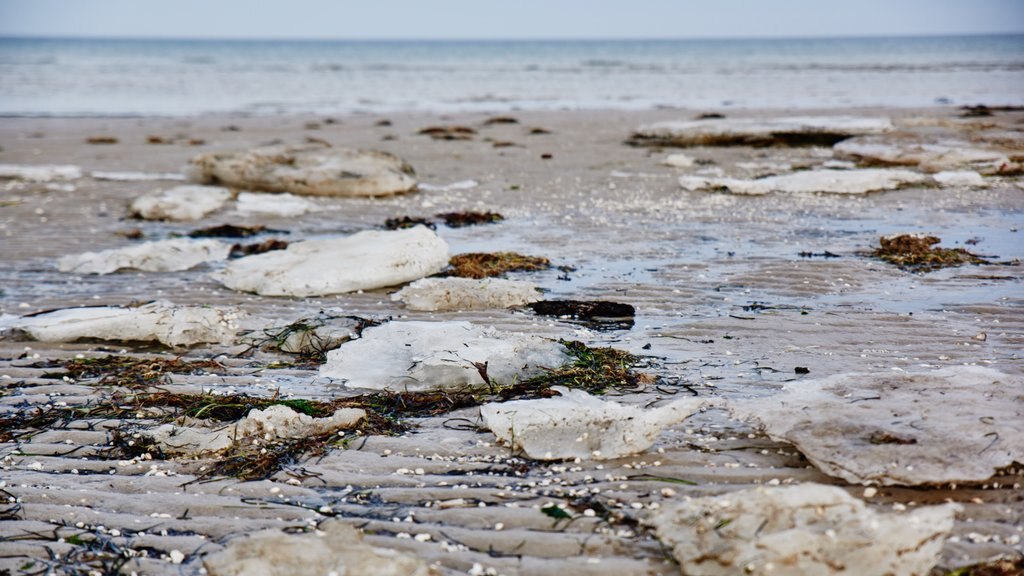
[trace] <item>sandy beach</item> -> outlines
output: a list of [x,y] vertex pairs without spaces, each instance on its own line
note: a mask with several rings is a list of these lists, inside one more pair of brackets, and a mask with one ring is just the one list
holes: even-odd
[[[324,310],[380,320],[466,321],[503,330],[621,349],[644,359],[638,370],[656,378],[615,400],[644,407],[691,395],[717,400],[772,396],[783,384],[847,373],[923,373],[967,364],[1024,377],[1024,240],[1024,182],[1018,171],[984,174],[984,185],[913,185],[867,194],[774,193],[749,195],[681,188],[680,176],[749,179],[818,169],[838,160],[829,146],[634,146],[626,143],[642,124],[694,118],[702,109],[504,112],[516,122],[490,123],[486,113],[174,118],[0,118],[0,165],[78,165],[86,175],[66,182],[0,181],[0,312],[7,318],[61,308],[152,301],[236,307],[252,317],[285,324]],[[604,461],[543,462],[512,453],[479,425],[478,407],[409,420],[413,429],[396,436],[373,435],[298,461],[260,481],[202,477],[209,458],[122,458],[109,448],[115,430],[134,420],[76,418],[21,432],[0,445],[0,573],[47,573],[48,567],[70,566],[82,573],[201,574],[204,557],[261,528],[300,532],[332,519],[359,528],[372,545],[412,553],[443,574],[678,574],[679,566],[645,522],[667,503],[752,488],[812,482],[839,486],[877,511],[894,512],[953,501],[962,507],[933,574],[1023,552],[1024,504],[1020,463],[980,483],[867,487],[824,474],[791,446],[713,406],[660,433],[653,447],[637,455]],[[511,251],[548,258],[552,269],[514,274],[542,287],[545,299],[607,300],[636,307],[633,326],[607,329],[512,308],[433,313],[410,310],[388,297],[398,287],[308,298],[262,296],[230,290],[208,277],[218,262],[179,272],[120,272],[101,276],[60,272],[54,262],[64,255],[118,248],[152,240],[220,224],[265,225],[290,243],[381,228],[389,218],[424,217],[455,211],[495,211],[505,218],[496,224],[436,229],[453,253]],[[246,214],[225,208],[192,223],[130,219],[127,206],[136,197],[180,182],[105,180],[93,172],[185,173],[188,160],[199,153],[309,141],[390,152],[414,166],[421,187],[417,192],[382,198],[308,198],[318,209],[293,218]],[[0,340],[0,416],[59,406],[92,406],[116,392],[96,377],[62,378],[62,363],[82,355],[217,361],[224,368],[201,374],[171,374],[162,389],[181,395],[205,390],[323,401],[353,394],[339,383],[319,376],[315,366],[292,366],[287,355],[236,344],[175,348],[116,342],[37,343],[9,334]],[[897,133],[999,147],[1021,162],[1024,112],[1010,110],[969,118],[957,107],[728,112],[728,119],[842,115],[892,119]],[[869,256],[883,235],[926,233],[995,262],[914,273]],[[418,132],[429,126],[468,126],[476,132],[467,140],[438,140]],[[541,511],[551,503],[565,505],[571,522]],[[664,165],[672,153],[695,160],[686,168]],[[113,138],[112,144],[86,144],[97,137]]]

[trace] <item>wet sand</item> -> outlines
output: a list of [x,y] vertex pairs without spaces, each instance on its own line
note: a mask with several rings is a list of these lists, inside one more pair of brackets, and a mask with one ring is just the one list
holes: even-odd
[[[1024,375],[1024,285],[1020,266],[967,266],[918,275],[865,256],[883,234],[925,232],[1003,262],[1024,258],[1024,195],[1020,178],[991,178],[987,189],[918,187],[861,196],[772,194],[756,197],[681,190],[676,178],[716,165],[727,175],[752,176],[789,166],[818,166],[832,157],[824,148],[690,148],[685,154],[712,162],[681,170],[660,164],[669,151],[623,145],[636,126],[650,121],[690,118],[700,111],[661,110],[644,112],[514,112],[520,124],[481,125],[488,115],[391,115],[389,126],[378,126],[381,117],[283,118],[0,119],[0,164],[78,164],[86,170],[182,172],[188,158],[200,152],[316,138],[337,145],[383,149],[410,161],[422,183],[441,185],[473,179],[474,188],[426,191],[384,199],[313,199],[323,210],[297,218],[254,218],[218,212],[196,223],[141,222],[125,218],[128,201],[170,182],[74,181],[75,191],[47,190],[42,184],[0,183],[0,313],[25,314],[60,307],[167,299],[178,304],[236,305],[257,316],[289,322],[324,308],[365,316],[476,322],[510,330],[608,345],[652,357],[647,371],[662,378],[661,385],[618,400],[640,404],[692,393],[712,398],[766,395],[782,382],[847,372],[922,371],[970,363]],[[202,461],[116,461],[101,456],[114,422],[77,423],[0,446],[3,496],[13,499],[0,508],[0,570],[40,569],[56,555],[88,563],[69,536],[98,534],[141,555],[122,569],[146,574],[196,572],[204,554],[220,549],[231,537],[263,528],[302,528],[334,516],[365,530],[371,543],[413,552],[450,573],[464,573],[477,564],[503,574],[673,574],[679,570],[639,521],[668,499],[720,494],[761,484],[813,482],[844,485],[815,470],[794,448],[770,440],[714,409],[665,432],[646,454],[612,461],[548,464],[513,458],[490,434],[452,425],[451,418],[477,419],[475,409],[420,421],[417,430],[399,437],[379,437],[305,461],[264,481],[189,483],[201,471]],[[61,255],[129,245],[120,233],[139,228],[151,239],[216,224],[259,224],[290,231],[289,241],[379,227],[389,217],[426,216],[457,210],[494,210],[507,218],[499,224],[439,230],[453,253],[506,250],[541,256],[576,270],[529,273],[551,298],[616,300],[638,308],[633,329],[600,331],[519,311],[411,312],[388,299],[389,289],[303,300],[233,293],[207,278],[210,266],[179,273],[59,274],[53,261]],[[942,570],[1020,552],[1024,511],[1020,470],[1008,470],[982,485],[880,489],[868,502],[885,509],[953,501],[964,505],[939,566]],[[177,355],[183,352],[108,343],[47,344],[0,339],[0,401],[6,409],[27,410],[50,402],[87,403],[108,392],[98,386],[44,377],[44,362],[110,353]],[[212,389],[326,399],[346,392],[312,370],[266,368],[275,354],[235,357],[238,347],[201,346],[184,352],[185,358],[215,358],[230,368],[227,375],[174,376],[170,390]],[[1008,111],[989,118],[960,119],[952,107],[921,110],[846,110],[844,114],[893,117],[896,123],[931,117],[929,132],[972,135],[988,124],[993,131],[1020,133],[1024,114]],[[594,499],[625,517],[613,523],[586,517],[556,527],[541,505]],[[479,131],[472,141],[437,141],[416,132],[439,123],[469,125]],[[116,136],[118,144],[87,145],[86,137]],[[150,135],[183,139],[171,144],[146,144]],[[174,550],[184,553],[183,567],[171,561]],[[839,258],[801,257],[829,251]]]

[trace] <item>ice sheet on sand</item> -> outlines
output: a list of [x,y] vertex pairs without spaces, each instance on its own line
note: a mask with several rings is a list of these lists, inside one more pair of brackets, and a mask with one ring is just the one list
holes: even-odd
[[863,164],[914,166],[929,172],[967,168],[971,168],[991,173],[1010,161],[1004,151],[981,148],[966,141],[946,141],[930,142],[913,139],[895,139],[875,137],[857,137],[838,143],[832,148],[836,158],[856,161]]
[[324,576],[332,574],[339,576],[432,576],[436,573],[422,560],[396,550],[375,547],[363,542],[362,536],[355,528],[335,520],[328,520],[318,525],[316,532],[305,534],[291,534],[276,530],[267,530],[249,534],[233,540],[222,550],[203,557],[203,564],[209,576]]
[[813,117],[745,118],[707,119],[687,121],[667,121],[642,126],[635,132],[633,143],[683,146],[707,146],[820,144],[830,145],[839,140],[857,135],[878,134],[891,131],[894,127],[888,118],[871,118],[844,116],[821,116]]
[[537,301],[541,298],[541,293],[535,284],[529,282],[494,278],[479,279],[453,278],[426,278],[416,281],[390,296],[392,301],[402,301],[407,309],[422,311],[442,311],[502,308],[521,305]]
[[423,183],[419,184],[418,188],[423,191],[448,191],[467,190],[479,186],[478,182],[474,180],[463,180],[444,185],[438,185]]
[[534,459],[559,460],[579,458],[612,459],[642,452],[650,447],[664,428],[680,422],[699,410],[705,400],[701,398],[684,398],[658,408],[648,409],[602,400],[583,391],[554,387],[562,395],[558,397],[487,404],[481,407],[481,415],[485,425],[504,443]]
[[240,192],[237,197],[236,210],[241,213],[252,214],[271,215],[281,217],[294,217],[318,210],[317,204],[303,198],[287,193],[270,194],[264,193]]
[[126,181],[130,182],[137,181],[159,181],[163,180],[174,181],[184,181],[188,178],[183,174],[175,173],[159,173],[137,172],[128,171],[124,172],[112,171],[94,171],[90,173],[91,177],[98,180],[117,181]]
[[1024,459],[1024,378],[981,367],[953,367],[930,373],[914,374],[890,373],[842,374],[818,380],[805,380],[789,384],[773,397],[731,401],[728,406],[735,417],[757,421],[771,438],[792,443],[821,471],[853,483],[892,485],[916,485],[987,480],[997,470]]
[[257,439],[264,441],[301,438],[326,434],[335,430],[351,428],[367,416],[365,410],[353,408],[341,408],[328,417],[316,418],[300,413],[285,405],[274,405],[262,410],[254,409],[236,423],[226,426],[221,422],[215,427],[183,426],[175,424],[164,424],[149,430],[142,431],[141,435],[160,446],[165,453],[177,455],[196,455],[223,451],[238,443]]
[[486,363],[486,373],[492,382],[503,383],[538,374],[546,367],[552,368],[560,366],[569,361],[563,345],[536,336],[501,332],[464,322],[417,322],[392,322],[365,330],[360,339],[349,342],[327,354],[327,361],[320,369],[320,376],[346,380],[346,387],[400,391],[417,391],[486,385],[481,368]]
[[392,286],[415,280],[439,272],[448,264],[448,251],[446,242],[426,227],[418,226],[413,228],[393,231],[365,231],[340,239],[314,240],[290,244],[286,250],[279,250],[235,260],[213,277],[231,289],[264,295],[285,296],[307,296],[337,294]]
[[0,179],[14,179],[35,182],[49,182],[57,180],[73,180],[82,177],[82,171],[78,166],[70,165],[26,165],[0,164]]
[[232,245],[214,240],[195,240],[184,238],[167,240],[142,243],[123,248],[65,256],[58,260],[58,269],[62,272],[86,274],[108,274],[123,269],[133,269],[154,272],[161,272],[186,270],[206,262],[227,259]]
[[226,188],[213,186],[179,186],[140,197],[133,201],[130,207],[132,215],[148,220],[192,221],[197,220],[208,214],[217,210],[231,198],[231,191]]
[[730,178],[710,178],[694,176],[680,176],[679,183],[684,189],[692,191],[703,190],[722,190],[741,195],[764,195],[772,192],[793,193],[813,193],[818,192],[840,194],[862,194],[879,191],[897,189],[904,186],[926,182],[930,179],[921,174],[906,170],[890,169],[862,169],[858,170],[811,170],[797,172],[790,174],[752,179]]
[[23,332],[35,340],[50,342],[70,342],[82,339],[90,339],[124,341],[157,341],[168,346],[185,346],[202,343],[232,344],[239,327],[237,323],[244,315],[236,309],[199,306],[177,306],[165,301],[157,301],[134,307],[108,306],[69,308],[19,318],[9,323],[11,328]]
[[288,146],[279,145],[241,151],[204,154],[191,159],[191,176],[198,183],[216,184],[252,190],[319,196],[384,196],[412,191],[416,186],[413,169],[403,160],[384,152],[328,147],[320,145]]
[[953,187],[957,186],[968,187],[984,187],[988,185],[982,175],[975,171],[944,171],[932,175],[932,179],[943,186]]
[[957,505],[929,506],[902,513],[879,514],[839,487],[805,483],[799,486],[768,488],[763,487],[668,504],[648,522],[655,527],[658,539],[671,549],[683,573],[694,576],[728,576],[738,574],[864,575],[871,574],[896,574],[910,576],[926,576],[937,562],[946,538],[953,527]]

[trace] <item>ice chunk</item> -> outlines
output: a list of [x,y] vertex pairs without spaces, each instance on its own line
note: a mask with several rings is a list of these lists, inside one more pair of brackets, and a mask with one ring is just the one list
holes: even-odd
[[688,168],[695,165],[695,160],[691,157],[684,154],[669,154],[662,162],[663,165],[677,168]]
[[886,514],[877,513],[839,487],[807,483],[798,486],[752,489],[668,504],[649,522],[655,527],[658,539],[671,549],[683,573],[694,576],[729,576],[737,574],[865,575],[870,574],[890,574],[926,576],[938,561],[941,548],[953,526],[957,505],[919,507],[910,512]]
[[658,408],[648,409],[602,400],[583,391],[554,387],[561,397],[487,404],[481,407],[481,413],[485,426],[491,430],[499,440],[534,459],[555,460],[579,458],[612,459],[642,452],[650,447],[663,429],[684,420],[697,411],[706,400],[699,398],[684,398]]
[[281,217],[291,217],[300,216],[318,209],[316,204],[303,198],[287,193],[272,194],[264,193],[240,192],[237,197],[236,210],[241,213],[250,214],[271,215]]
[[686,147],[691,146],[712,146],[831,145],[838,141],[857,135],[886,133],[894,128],[888,118],[872,118],[841,116],[820,116],[816,117],[746,118],[711,119],[660,122],[640,127],[630,141],[637,144]]
[[792,443],[821,471],[854,483],[892,485],[914,485],[987,480],[999,469],[1024,459],[1024,378],[981,367],[953,367],[934,372],[917,374],[893,373],[841,374],[818,380],[803,380],[786,385],[782,392],[772,397],[731,401],[728,406],[736,417],[758,421],[771,438]]
[[562,345],[539,337],[515,333],[506,333],[464,322],[417,322],[392,322],[365,330],[360,339],[349,342],[327,354],[327,361],[320,369],[320,376],[347,380],[345,385],[351,388],[382,389],[396,391],[417,391],[486,385],[481,372],[485,372],[491,381],[503,383],[538,374],[546,367],[555,368],[567,362],[568,357]]
[[432,576],[436,574],[424,561],[396,550],[375,547],[363,542],[361,534],[354,528],[336,520],[329,520],[320,524],[314,534],[290,534],[275,530],[267,530],[246,535],[231,541],[223,550],[207,555],[202,560],[208,576],[324,576],[334,574],[338,576],[372,575],[377,576]]
[[858,137],[838,143],[833,148],[834,154],[837,158],[857,161],[863,164],[916,166],[928,172],[973,168],[988,172],[995,171],[1002,165],[1009,162],[1006,152],[993,149],[979,148],[970,142],[945,140],[934,142],[903,138]]
[[215,428],[166,424],[140,432],[143,436],[159,445],[167,454],[196,455],[223,451],[238,443],[254,439],[269,441],[285,439],[296,439],[327,434],[335,430],[351,428],[367,416],[365,410],[353,408],[341,408],[328,417],[316,418],[300,413],[285,405],[274,405],[262,410],[253,409],[243,418],[231,425],[221,425]]
[[131,203],[130,211],[133,215],[144,219],[152,220],[194,221],[220,208],[231,196],[231,191],[226,188],[211,186],[180,186],[138,198]]
[[204,154],[191,159],[191,176],[194,181],[207,184],[218,184],[244,189],[271,192],[289,192],[294,194],[320,196],[383,196],[413,191],[416,186],[413,169],[403,160],[384,152],[328,147],[320,145],[272,146],[242,151]]
[[186,346],[201,343],[232,343],[238,330],[237,321],[243,317],[242,313],[232,308],[219,308],[203,306],[177,306],[165,301],[157,301],[134,307],[108,306],[69,308],[23,317],[9,323],[10,327],[25,333],[35,340],[51,342],[69,342],[81,339],[128,341],[157,341],[168,346]]
[[226,259],[231,249],[231,245],[214,240],[195,240],[184,238],[142,243],[123,248],[65,256],[59,259],[57,264],[60,271],[84,274],[108,274],[123,269],[133,269],[154,272],[161,272],[186,270],[206,262]]
[[112,171],[92,171],[91,177],[98,180],[119,181],[126,181],[130,182],[139,181],[157,181],[161,180],[176,181],[184,181],[188,178],[183,174],[173,173],[158,173],[136,172],[128,171],[124,172]]
[[393,301],[402,301],[410,310],[431,311],[443,311],[500,308],[522,305],[539,300],[541,295],[536,285],[529,282],[492,278],[484,279],[452,278],[426,278],[416,281],[390,296]]
[[772,192],[795,193],[809,193],[818,192],[840,194],[863,194],[871,192],[897,189],[908,185],[928,182],[928,177],[911,171],[894,169],[861,169],[859,170],[811,170],[797,172],[790,174],[753,179],[725,178],[709,178],[693,176],[684,176],[679,179],[680,185],[687,190],[724,190],[734,194],[749,195],[764,195]]
[[340,239],[314,240],[290,244],[287,249],[269,252],[232,261],[222,272],[216,273],[213,277],[231,289],[275,296],[307,296],[335,294],[393,286],[418,279],[441,271],[448,263],[447,243],[432,231],[421,225],[410,229],[391,231],[365,231]]
[[975,171],[942,171],[931,176],[935,181],[944,186],[979,187],[985,187],[987,184],[981,174]]
[[322,354],[337,347],[346,342],[359,337],[362,329],[375,324],[375,322],[355,316],[337,316],[322,311],[314,316],[300,319],[288,325],[272,327],[262,330],[261,334],[252,339],[254,345],[261,346],[269,344],[282,352],[307,355]]
[[51,182],[57,180],[73,180],[82,177],[82,171],[78,166],[68,165],[26,165],[0,164],[0,179],[14,179],[35,182]]
[[418,188],[423,191],[442,192],[464,190],[472,189],[480,185],[476,180],[463,180],[444,185],[438,185],[423,183],[418,184]]

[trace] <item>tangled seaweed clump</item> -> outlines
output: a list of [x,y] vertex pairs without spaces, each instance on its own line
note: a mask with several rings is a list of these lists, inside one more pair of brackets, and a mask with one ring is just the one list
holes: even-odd
[[527,256],[514,252],[499,252],[495,253],[470,253],[455,255],[449,260],[449,269],[442,273],[443,276],[480,279],[501,276],[508,272],[545,270],[551,267],[550,261],[542,257]]
[[184,360],[180,358],[141,358],[113,355],[94,358],[78,358],[64,362],[61,366],[67,373],[58,375],[76,380],[99,378],[99,384],[118,386],[134,389],[149,387],[169,382],[170,374],[189,374],[224,373],[224,366],[213,360]]
[[919,272],[928,272],[943,268],[959,266],[965,264],[989,264],[989,261],[962,248],[949,249],[951,248],[932,247],[942,241],[938,237],[908,234],[899,235],[880,238],[880,247],[871,252],[873,256],[895,265],[904,270]]

